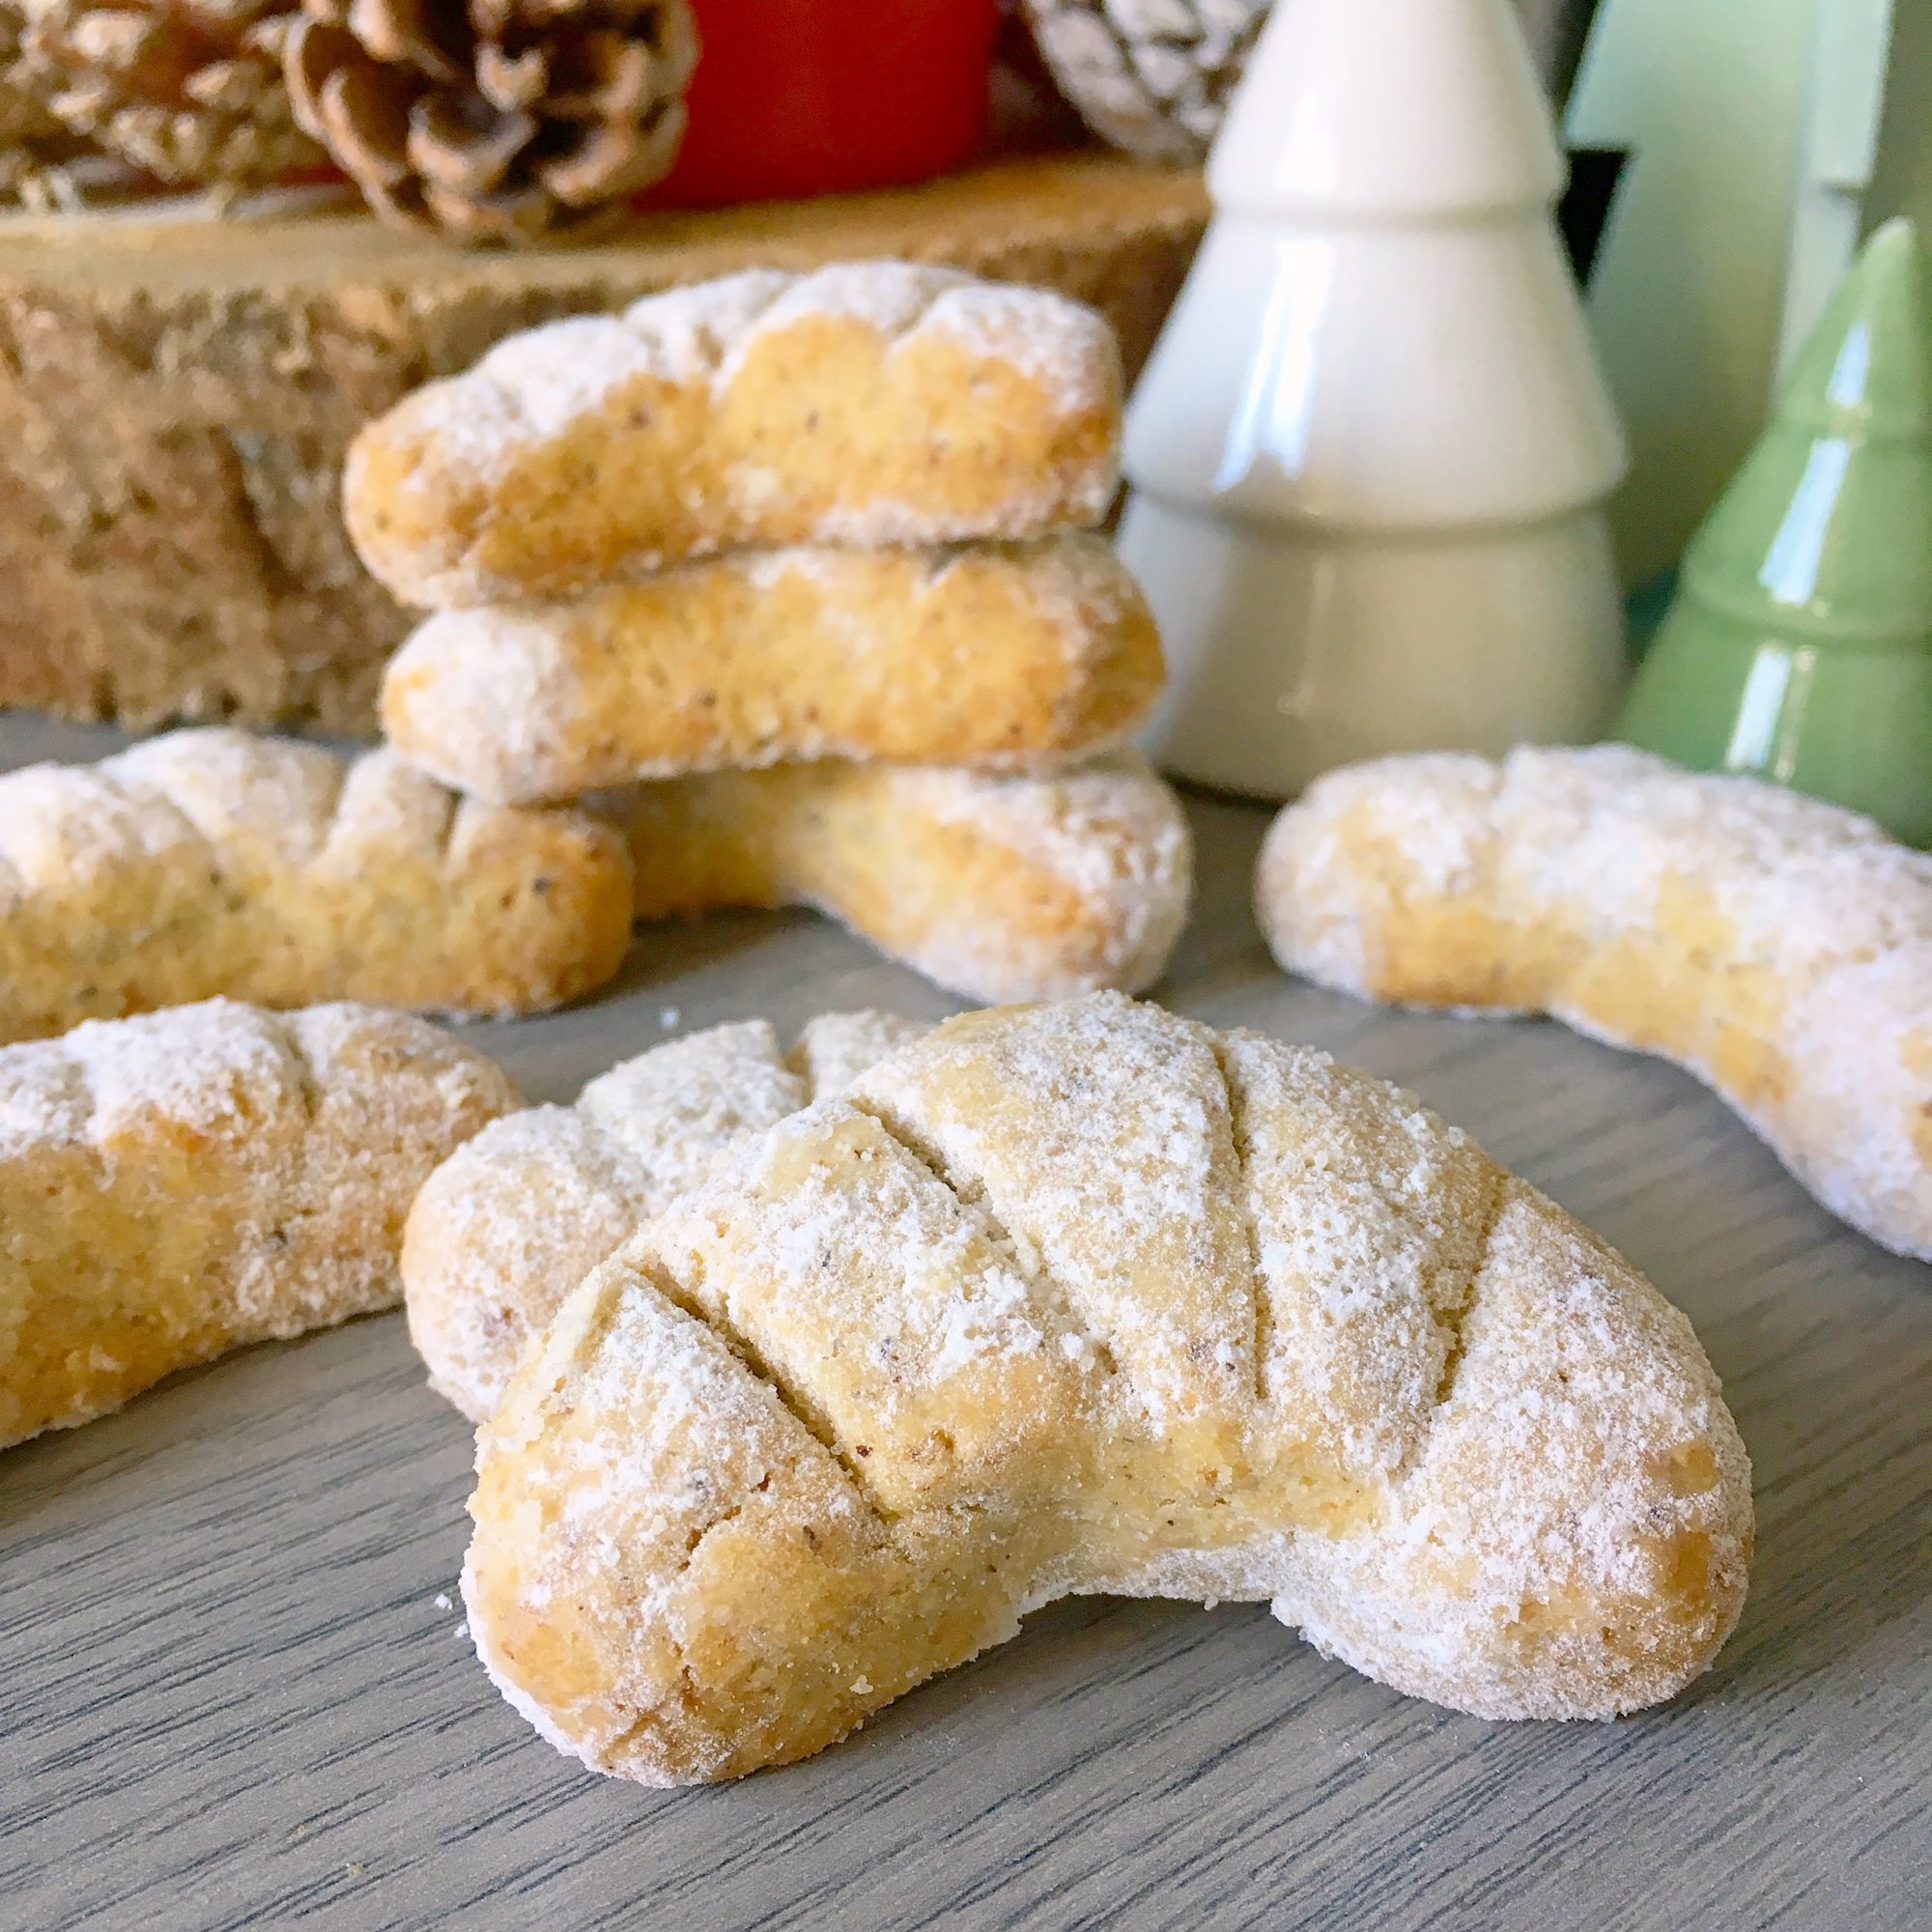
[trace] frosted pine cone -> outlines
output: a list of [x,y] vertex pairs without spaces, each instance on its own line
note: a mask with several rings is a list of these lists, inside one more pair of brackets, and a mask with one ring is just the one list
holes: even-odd
[[1197,160],[1205,155],[1268,11],[1268,0],[1020,0],[1020,5],[1054,79],[1095,133],[1117,147],[1148,159]]

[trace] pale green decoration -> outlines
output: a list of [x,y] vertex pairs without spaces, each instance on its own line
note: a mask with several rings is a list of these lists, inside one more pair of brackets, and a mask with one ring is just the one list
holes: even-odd
[[1694,769],[1750,772],[1871,814],[1908,842],[1932,844],[1932,354],[1916,230],[1900,218],[1873,236],[1793,363],[1770,425],[1690,546],[1680,592],[1634,684],[1617,734]]

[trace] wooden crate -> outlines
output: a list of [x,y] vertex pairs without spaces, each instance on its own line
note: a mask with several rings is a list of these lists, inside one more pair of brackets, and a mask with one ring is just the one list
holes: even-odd
[[1145,357],[1195,247],[1208,212],[1199,176],[1084,154],[1003,164],[903,191],[649,219],[596,249],[469,255],[392,236],[359,215],[237,221],[102,217],[0,223],[0,702],[144,725],[174,718],[219,718],[367,733],[379,671],[409,621],[354,558],[336,512],[340,458],[356,428],[422,381],[466,367],[503,334],[566,313],[614,306],[658,289],[758,265],[803,268],[848,257],[904,256],[1055,287],[1100,306],[1120,329],[1130,369]]

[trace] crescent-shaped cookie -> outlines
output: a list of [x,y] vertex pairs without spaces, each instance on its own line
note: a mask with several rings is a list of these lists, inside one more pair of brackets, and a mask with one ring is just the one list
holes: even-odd
[[882,260],[833,266],[803,276],[762,270],[646,298],[619,316],[572,317],[507,338],[466,374],[427,385],[362,431],[347,457],[343,502],[349,532],[366,565],[404,602],[432,609],[561,596],[724,550],[813,545],[851,549],[904,548],[983,538],[1020,538],[1101,521],[1117,488],[1122,376],[1114,335],[1097,312],[1046,291],[980,281],[949,270]]
[[833,761],[704,776],[642,787],[625,814],[640,919],[695,913],[722,905],[808,905],[840,922],[892,957],[969,999],[990,1002],[1059,998],[1105,988],[1141,992],[1160,977],[1180,936],[1192,894],[1192,842],[1179,800],[1138,753],[1122,753],[1064,774],[1003,777],[938,767],[898,767]]
[[1932,857],[1898,845],[1868,820],[1754,779],[1690,775],[1649,754],[1604,745],[1580,750],[1520,750],[1499,763],[1460,754],[1388,758],[1330,772],[1277,818],[1257,872],[1258,915],[1280,964],[1323,984],[1375,999],[1478,1013],[1549,1013],[1594,1037],[1674,1060],[1719,1092],[1829,1209],[1895,1252],[1932,1260]]
[[459,798],[386,750],[346,759],[323,748],[213,727],[167,733],[95,765],[37,765],[0,776],[0,1039],[49,1036],[76,1023],[223,995],[281,1008],[345,998],[435,1012],[522,1013],[565,1003],[613,976],[629,944],[633,884],[621,838],[584,813],[496,809]]
[[1264,1601],[1321,1647],[1400,1690],[1490,1718],[1607,1717],[1667,1698],[1712,1662],[1743,1603],[1752,1521],[1747,1458],[1691,1327],[1629,1264],[1406,1094],[1314,1052],[1105,996],[960,1016],[865,1073],[851,1089],[739,1145],[570,1295],[482,1432],[464,1591],[477,1652],[511,1702],[554,1743],[598,1769],[659,1784],[727,1778],[814,1752],[923,1680],[1013,1634],[1028,1609],[1071,1592]]
[[1023,546],[976,547],[940,553],[802,550],[717,558],[562,602],[447,611],[429,617],[392,661],[384,683],[383,719],[389,741],[420,767],[471,795],[504,804],[573,798],[593,790],[696,772],[835,757],[1022,771],[1067,763],[1120,742],[1146,718],[1164,675],[1159,639],[1143,598],[1107,542],[1076,535]]
[[400,1292],[397,1259],[406,1212],[424,1178],[472,1133],[519,1103],[515,1087],[495,1065],[420,1019],[349,1005],[322,1006],[284,1015],[220,999],[116,1022],[87,1022],[59,1039],[0,1047],[0,1447],[103,1414],[172,1372],[259,1340],[289,1337],[396,1302]]

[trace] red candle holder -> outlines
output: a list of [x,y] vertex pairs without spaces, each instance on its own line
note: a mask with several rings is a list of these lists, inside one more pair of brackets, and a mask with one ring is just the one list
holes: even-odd
[[696,208],[889,186],[928,178],[967,161],[980,140],[986,109],[999,0],[691,0],[703,48],[689,95],[689,126],[675,167],[642,201],[646,207]]

